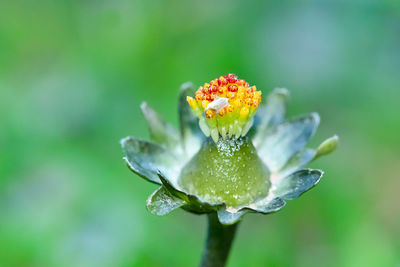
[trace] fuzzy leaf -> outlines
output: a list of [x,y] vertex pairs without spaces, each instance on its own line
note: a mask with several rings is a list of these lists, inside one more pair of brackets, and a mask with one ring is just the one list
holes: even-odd
[[179,137],[180,139],[179,133],[174,127],[163,120],[157,112],[148,106],[146,102],[141,103],[141,109],[144,116],[147,122],[149,128],[151,140],[158,144],[163,145],[168,148],[174,151],[181,149],[180,142]]
[[284,121],[285,114],[286,110],[286,105],[289,95],[288,90],[283,88],[276,88],[273,92],[268,95],[267,100],[265,105],[259,107],[259,109],[255,116],[255,121],[254,126],[256,132],[253,138],[253,144],[257,147],[263,143],[265,139],[272,127]]
[[319,170],[304,169],[296,172],[284,178],[276,185],[276,189],[274,190],[274,194],[286,200],[290,200],[294,199],[298,197],[305,192],[310,189],[318,183],[323,174],[323,172]]
[[187,82],[181,86],[179,98],[178,107],[180,123],[180,131],[183,144],[186,154],[190,159],[200,148],[202,143],[205,138],[199,127],[198,122],[198,118],[194,116],[186,99],[187,96],[194,96],[196,90],[191,82]]
[[147,209],[152,213],[156,215],[161,216],[165,215],[178,208],[184,205],[185,203],[184,201],[180,199],[175,197],[163,186],[161,186],[155,191],[150,195],[147,201]]
[[230,212],[225,209],[217,210],[218,218],[221,224],[227,225],[231,225],[239,221],[240,219],[246,212],[245,210],[240,211],[233,213]]
[[125,159],[129,166],[131,170],[140,176],[152,182],[159,184],[161,183],[158,177],[157,172],[159,169],[171,175],[176,175],[179,171],[179,161],[169,152],[164,148],[159,145],[136,139],[129,137],[127,137],[121,140],[122,149],[123,149],[126,155]]
[[297,118],[279,125],[266,137],[264,142],[258,149],[259,154],[269,168],[271,172],[276,172],[283,167],[294,154],[303,149],[307,142],[314,134],[319,124],[319,116],[316,112],[311,114]]

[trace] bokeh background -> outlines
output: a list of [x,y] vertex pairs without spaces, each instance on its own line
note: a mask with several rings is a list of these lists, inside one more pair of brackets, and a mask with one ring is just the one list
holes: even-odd
[[342,140],[336,153],[314,162],[311,167],[324,169],[326,174],[318,186],[276,214],[266,216],[247,215],[242,223],[229,260],[229,266],[400,266],[400,176],[400,6],[398,0],[304,1],[51,1],[7,1],[0,2],[0,266],[196,266],[199,261],[206,228],[206,217],[192,215],[179,210],[165,217],[152,216],[145,208],[145,199],[156,187],[130,172],[123,162],[119,139],[128,135],[148,139],[146,124],[140,113],[139,103],[146,101],[172,123],[177,126],[177,95],[180,84],[189,80],[198,85],[230,71],[254,84],[266,94],[275,87],[286,87],[292,92],[288,116],[317,110],[322,118],[320,129],[309,146],[314,146],[331,135],[338,134]]

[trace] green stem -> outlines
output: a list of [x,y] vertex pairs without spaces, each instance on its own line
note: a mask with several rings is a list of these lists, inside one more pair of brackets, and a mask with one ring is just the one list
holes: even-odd
[[226,261],[236,232],[237,224],[226,226],[221,224],[218,219],[217,214],[215,212],[208,214],[208,229],[207,238],[204,250],[202,261],[200,267],[220,267],[225,266]]

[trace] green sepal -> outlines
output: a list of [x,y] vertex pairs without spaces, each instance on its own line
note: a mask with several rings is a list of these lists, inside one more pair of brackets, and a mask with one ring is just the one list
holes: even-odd
[[307,115],[293,119],[277,126],[271,132],[266,138],[263,144],[258,149],[258,153],[267,165],[271,172],[277,172],[283,167],[294,154],[303,149],[307,142],[314,134],[319,124],[320,119],[318,113],[312,113]]
[[276,185],[276,189],[273,191],[274,195],[286,200],[291,200],[297,198],[304,193],[316,185],[319,181],[323,175],[323,171],[319,170],[304,169],[296,172],[286,177],[281,179]]
[[[275,88],[273,92],[268,95],[266,100],[266,104],[259,107],[254,119],[254,124],[252,128],[254,131],[253,144],[257,147],[261,145],[264,142],[265,138],[271,130],[272,127],[281,123],[284,121],[289,94],[288,90],[283,88]],[[250,131],[249,135],[250,137],[252,133]]]
[[174,151],[181,149],[179,132],[171,125],[163,120],[158,113],[150,107],[148,105],[145,101],[141,105],[141,109],[144,116],[147,122],[149,128],[150,136],[151,140],[156,143],[164,146]]
[[181,139],[183,143],[183,147],[186,154],[188,158],[192,157],[200,148],[202,143],[205,138],[204,134],[201,131],[198,124],[198,118],[194,116],[190,107],[186,99],[188,95],[194,97],[196,90],[194,86],[191,82],[187,82],[182,85],[180,90],[178,106],[179,118],[180,129]]
[[230,212],[225,209],[221,209],[217,211],[218,218],[221,224],[226,225],[231,225],[237,223],[242,217],[242,216],[246,214],[248,212],[245,210],[243,210],[235,212]]
[[178,208],[179,208],[185,204],[186,203],[182,200],[178,198],[173,196],[164,186],[160,186],[157,190],[152,193],[147,200],[146,206],[149,212],[150,212],[155,215],[161,216],[165,215]]
[[171,175],[172,174],[178,173],[180,169],[179,165],[179,161],[175,157],[175,156],[163,147],[159,145],[144,141],[129,137],[127,137],[121,140],[121,144],[122,148],[126,155],[124,158],[127,163],[129,168],[135,173],[141,177],[149,181],[157,184],[161,184],[156,171],[160,170]]

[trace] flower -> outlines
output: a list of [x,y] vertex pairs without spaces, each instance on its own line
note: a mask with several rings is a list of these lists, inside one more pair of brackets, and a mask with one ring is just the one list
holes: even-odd
[[179,131],[165,121],[145,103],[140,106],[148,124],[152,143],[129,137],[122,139],[121,144],[126,155],[124,159],[132,171],[147,180],[160,186],[147,200],[147,207],[150,212],[157,215],[164,215],[178,208],[199,214],[217,212],[219,221],[226,225],[235,224],[245,213],[254,212],[266,214],[278,211],[285,206],[287,200],[295,199],[318,183],[323,174],[321,170],[304,169],[306,165],[317,158],[333,151],[338,144],[338,137],[334,136],[326,140],[316,149],[305,148],[306,143],[315,133],[320,121],[318,113],[312,113],[291,119],[285,121],[285,108],[289,94],[286,89],[277,88],[267,97],[265,106],[261,101],[261,92],[243,80],[239,80],[234,74],[228,74],[205,84],[196,91],[191,83],[185,83],[181,88],[178,107],[179,111],[180,127]]

